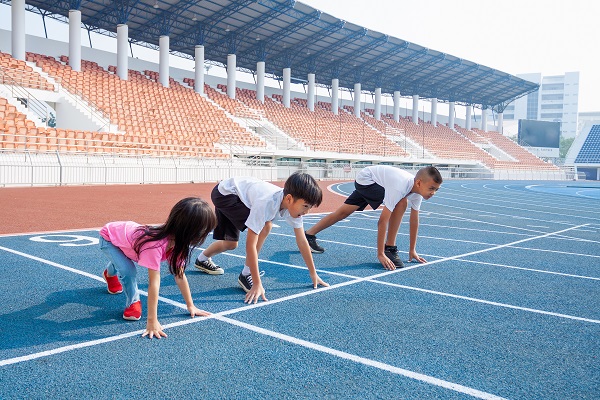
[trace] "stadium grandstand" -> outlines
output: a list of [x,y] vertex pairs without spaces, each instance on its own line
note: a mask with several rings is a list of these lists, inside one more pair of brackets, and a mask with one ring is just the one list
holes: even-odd
[[578,177],[588,180],[600,180],[600,121],[586,123],[579,135],[575,139],[569,150],[565,159],[565,164],[574,166]]
[[[264,179],[282,179],[297,170],[309,171],[318,178],[350,179],[366,164],[388,164],[414,171],[424,165],[435,165],[449,178],[534,179],[571,179],[571,169],[555,167],[501,134],[503,109],[516,99],[538,89],[538,85],[506,73],[347,22],[294,0],[204,0],[145,0],[134,2],[0,0],[0,5],[11,11],[12,28],[0,27],[0,185],[37,185],[213,181],[237,174],[252,175]],[[25,34],[25,13],[61,21],[69,26],[68,41],[63,42]],[[81,29],[104,34],[116,42],[116,54],[81,45]],[[131,57],[131,44],[144,46],[157,52],[158,64]],[[494,111],[499,117],[491,128],[483,112],[480,127],[471,126],[473,108]],[[188,70],[169,66],[170,54],[191,61],[195,67]],[[206,74],[209,66],[223,67],[227,75],[220,77]],[[598,140],[582,144],[582,150],[593,147],[598,164]],[[455,107],[465,107],[466,119],[455,118]],[[438,103],[448,104],[448,116],[437,112]],[[248,82],[238,78],[236,71],[252,77]],[[266,78],[278,84],[266,86]],[[418,109],[427,103],[428,113]]]

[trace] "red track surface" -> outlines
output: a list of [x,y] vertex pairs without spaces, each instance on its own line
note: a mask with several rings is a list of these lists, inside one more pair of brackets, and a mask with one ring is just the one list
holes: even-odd
[[[215,182],[195,184],[164,184],[130,185],[41,187],[9,188],[0,188],[0,234],[41,232],[102,227],[106,222],[120,220],[132,220],[143,224],[163,223],[171,208],[179,199],[190,196],[198,196],[210,202],[210,194]],[[344,202],[344,197],[331,193],[326,187],[337,182],[327,181],[320,181],[319,184],[323,191],[323,202],[320,207],[314,208],[312,212],[331,212]],[[281,187],[284,182],[273,182]]]

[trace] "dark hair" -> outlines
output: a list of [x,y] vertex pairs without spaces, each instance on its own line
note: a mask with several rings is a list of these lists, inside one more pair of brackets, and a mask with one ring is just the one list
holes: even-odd
[[443,179],[438,169],[432,166],[428,166],[423,168],[422,168],[417,172],[416,179],[420,179],[423,180],[425,175],[426,176],[430,178],[437,184],[442,184],[443,180]]
[[134,251],[139,254],[144,244],[168,238],[173,240],[173,248],[168,260],[170,274],[182,277],[188,262],[192,247],[202,244],[208,235],[215,227],[217,222],[215,214],[207,202],[197,197],[189,197],[181,200],[172,208],[166,222],[159,226],[143,226],[137,229],[144,232],[134,241]]
[[312,206],[318,207],[322,201],[322,191],[313,177],[309,174],[305,173],[295,172],[285,182],[283,191],[284,195],[291,194],[294,199],[302,199]]

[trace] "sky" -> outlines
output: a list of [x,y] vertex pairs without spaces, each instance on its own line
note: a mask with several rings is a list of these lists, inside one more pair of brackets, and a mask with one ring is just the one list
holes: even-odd
[[[426,47],[515,75],[523,73],[541,73],[546,76],[578,71],[580,75],[579,89],[579,112],[600,111],[600,29],[598,23],[600,12],[600,0],[408,0],[298,0],[301,2],[346,21]],[[63,40],[68,37],[68,27],[47,19],[49,38]],[[40,15],[29,15],[27,21],[27,34],[44,35]],[[0,29],[10,29],[10,6],[0,4]],[[94,47],[116,52],[116,43],[102,44],[108,38],[97,35],[92,38]],[[141,53],[148,49],[134,49],[135,56],[158,62],[157,53],[144,58]],[[192,61],[179,59],[181,67],[187,68],[194,65]],[[89,46],[87,33],[82,33],[82,46]],[[209,73],[217,75],[225,73],[215,68]]]
[[600,111],[600,0],[429,0],[299,0],[303,3],[344,20],[401,39],[515,75],[523,73],[541,73],[545,76],[562,75],[566,72],[580,71],[579,112]]

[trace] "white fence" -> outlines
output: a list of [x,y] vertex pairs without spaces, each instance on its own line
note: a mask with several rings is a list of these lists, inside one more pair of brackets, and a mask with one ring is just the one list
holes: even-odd
[[263,180],[276,180],[278,175],[271,168],[258,166],[249,170],[244,163],[233,160],[210,160],[197,158],[116,156],[110,155],[85,155],[54,153],[17,152],[0,152],[0,186],[41,186],[64,185],[145,183],[170,183],[215,182],[231,176],[240,175],[252,175]]
[[[368,164],[359,163],[353,164],[297,162],[285,162],[269,159],[241,159],[235,158],[223,160],[179,157],[161,157],[102,154],[78,154],[54,152],[0,151],[0,186],[48,186],[93,184],[97,185],[118,184],[215,182],[233,176],[250,176],[269,181],[284,180],[295,171],[308,172],[317,179],[328,180],[353,180],[357,172]],[[511,170],[501,170],[491,171],[482,167],[438,167],[445,179],[559,180],[574,179],[573,171],[566,169],[554,171]],[[418,164],[406,164],[397,166],[414,173],[422,166]]]

